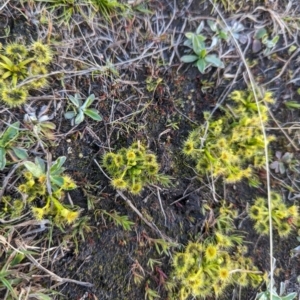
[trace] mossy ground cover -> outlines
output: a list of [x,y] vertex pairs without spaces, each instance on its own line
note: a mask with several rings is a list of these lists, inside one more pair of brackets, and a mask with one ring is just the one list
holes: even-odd
[[[1,56],[9,45],[26,45],[27,57],[34,58],[33,43],[39,41],[51,48],[51,61],[47,61],[44,84],[26,89],[27,99],[25,104],[7,105],[0,92],[1,133],[8,129],[10,124],[18,124],[18,134],[14,134],[9,141],[2,136],[0,236],[0,299],[190,299],[204,291],[207,299],[255,299],[257,293],[266,290],[265,283],[248,284],[252,279],[239,280],[238,269],[243,269],[240,274],[264,274],[270,271],[270,237],[256,230],[252,206],[258,198],[267,199],[268,186],[282,198],[286,207],[299,206],[299,113],[300,95],[298,30],[300,12],[296,1],[214,1],[172,1],[123,1],[105,11],[94,1],[10,1],[0,3],[0,28]],[[211,144],[221,140],[202,133],[199,138],[197,160],[204,159],[200,152],[205,144],[205,163],[197,168],[184,152],[184,146],[192,131],[208,128],[222,119],[220,135],[226,135],[232,129],[243,125],[241,116],[245,116],[232,99],[233,91],[251,92],[251,74],[258,89],[272,94],[273,102],[268,104],[268,118],[262,122],[268,137],[275,137],[268,145],[269,173],[263,162],[257,167],[253,161],[259,156],[252,152],[251,159],[243,160],[242,170],[252,170],[240,180],[225,180],[231,173],[223,170],[214,173],[211,163],[217,164],[222,151]],[[278,287],[281,282],[286,281],[287,292],[299,292],[300,267],[297,252],[291,252],[297,245],[298,223],[294,215],[274,210],[278,219],[290,226],[288,237],[277,235],[278,226],[273,231],[274,256],[276,260],[275,280]],[[103,162],[104,155],[130,149],[133,145],[146,148],[148,153],[155,154],[155,174],[167,176],[143,181],[143,186],[131,194],[127,189],[115,189],[110,177],[123,175],[131,185],[139,181],[138,176],[145,173],[146,162],[136,159],[134,167],[129,159],[118,171],[109,172]],[[222,61],[222,68],[206,65],[202,73],[191,63],[182,63],[181,56],[193,54],[193,50],[186,47],[186,33],[198,31],[206,38],[204,55],[215,55]],[[42,74],[34,72],[31,61],[24,65],[22,74],[6,67],[0,75],[4,81],[21,90],[28,80],[33,82]],[[93,112],[98,111],[100,118],[82,114],[77,125],[65,118],[65,113],[74,110],[69,97],[80,97],[83,103],[93,93],[95,98],[89,108]],[[186,245],[202,245],[199,256],[189,263],[191,268],[184,277],[176,271],[174,260],[187,252]],[[34,184],[45,194],[28,195],[31,182],[23,176],[34,163],[43,165],[43,172],[34,176]],[[261,135],[259,116],[251,115],[256,121],[250,140],[239,149],[234,141],[235,155],[253,146],[253,132]],[[64,208],[78,217],[61,219],[64,214],[57,207],[57,193]],[[220,209],[228,206],[233,214],[227,213],[226,222],[220,217]],[[77,187],[65,188],[64,176],[73,180]],[[230,245],[220,234],[238,237]],[[63,167],[53,168],[54,161],[59,161],[66,157]],[[37,208],[41,209],[48,205],[47,211],[36,219]],[[213,277],[214,287],[210,290],[202,283],[210,281]],[[221,251],[210,259],[208,249]],[[203,280],[198,285],[195,275],[198,271]],[[260,139],[259,155],[263,154],[264,144]],[[160,184],[168,177],[172,185]],[[261,214],[268,214],[266,201]],[[232,166],[224,159],[223,169]],[[27,186],[26,193],[19,188],[22,184]],[[206,270],[194,270],[202,264]],[[242,257],[236,262],[240,250]]]

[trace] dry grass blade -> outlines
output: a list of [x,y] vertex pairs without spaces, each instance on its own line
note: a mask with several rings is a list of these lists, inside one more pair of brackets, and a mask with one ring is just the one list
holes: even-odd
[[9,2],[11,0],[7,0],[0,8],[0,11],[4,9]]

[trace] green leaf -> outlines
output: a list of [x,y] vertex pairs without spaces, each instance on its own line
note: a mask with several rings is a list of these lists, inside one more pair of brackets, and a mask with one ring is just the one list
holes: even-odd
[[207,54],[207,50],[206,49],[202,49],[199,53],[200,54],[198,54],[200,58],[205,58]]
[[33,58],[29,58],[29,59],[23,61],[18,64],[18,67],[21,68],[25,67],[27,64],[33,61]]
[[83,110],[79,110],[79,111],[75,119],[75,122],[73,122],[77,125],[83,122],[84,120],[84,114]]
[[205,60],[206,59],[199,59],[196,63],[196,65],[201,73],[204,74],[204,72],[207,66],[207,64]]
[[6,71],[2,76],[1,78],[3,79],[7,79],[9,77],[13,74],[11,71]]
[[10,264],[10,266],[14,266],[18,264],[26,257],[25,254],[19,252],[18,254],[17,252]]
[[18,297],[15,292],[10,282],[10,281],[5,278],[1,276],[0,278],[0,282],[2,282],[2,283],[10,292],[12,296],[16,299],[18,299]]
[[24,161],[24,165],[27,169],[33,176],[37,178],[44,174],[44,173],[39,166],[34,163],[30,161],[26,161],[25,163]]
[[190,63],[196,61],[198,58],[198,56],[194,55],[185,55],[181,57],[181,61],[185,63]]
[[50,179],[51,183],[60,187],[63,185],[64,181],[63,177],[59,176],[54,176],[50,175]]
[[275,36],[272,40],[269,40],[268,41],[267,36],[262,39],[262,43],[268,48],[274,48],[279,39],[279,36]]
[[26,150],[22,148],[16,147],[12,147],[12,149],[14,153],[17,157],[18,158],[22,160],[28,159],[28,155]]
[[256,32],[255,37],[257,39],[261,39],[266,36],[267,36],[267,32],[265,28],[262,28],[260,29]]
[[54,161],[51,167],[50,168],[50,172],[51,176],[56,175],[57,175],[61,174],[64,170],[64,168],[62,167],[65,161],[66,161],[66,157],[64,156],[59,157],[55,162]]
[[6,150],[4,148],[0,147],[0,170],[3,170],[5,168],[6,162]]
[[193,48],[192,45],[192,41],[189,39],[188,39],[184,41],[183,45],[192,49]]
[[97,110],[92,108],[93,109],[86,109],[84,112],[85,114],[91,118],[96,121],[102,121],[103,118],[102,117],[98,112]]
[[205,45],[204,42],[206,38],[203,36],[199,34],[200,35],[194,35],[192,39],[192,41],[193,51],[198,55],[201,50],[205,49]]
[[201,21],[199,25],[196,30],[196,34],[200,34],[204,28],[205,24],[204,21]]
[[9,58],[5,56],[0,54],[0,58],[4,61],[4,63],[0,63],[0,65],[6,69],[11,70],[11,69],[14,65],[14,64]]
[[299,109],[300,107],[300,103],[297,101],[288,101],[284,103],[287,108],[291,109],[295,108]]
[[40,169],[43,173],[44,175],[46,172],[46,166],[44,160],[39,157],[36,157],[35,159],[35,163]]
[[221,39],[227,40],[228,38],[228,34],[224,31],[221,30],[218,35]]
[[217,23],[211,20],[207,20],[207,22],[210,28],[213,32],[217,32]]
[[20,122],[19,121],[14,123],[9,125],[9,126],[2,135],[0,139],[0,145],[3,147],[7,147],[14,139],[18,137],[19,131]]
[[298,293],[294,292],[289,294],[286,296],[280,298],[283,300],[292,300],[296,298],[297,294]]
[[216,55],[212,54],[213,55],[207,55],[205,58],[206,62],[207,62],[216,67],[220,68],[224,68],[224,64],[223,63]]
[[[276,295],[272,292],[272,300],[281,300],[282,298],[281,297]],[[270,298],[271,300],[271,297]]]
[[93,94],[91,94],[86,100],[84,104],[83,104],[81,108],[84,110],[90,106],[95,99],[95,95]]
[[50,122],[43,122],[41,125],[42,128],[45,128],[53,130],[57,127],[56,126],[54,123]]
[[185,36],[189,39],[192,39],[195,34],[191,32],[187,32],[186,34],[185,32]]
[[82,105],[82,103],[79,97],[81,96],[77,93],[76,92],[75,96],[68,96],[69,100],[78,108]]
[[279,39],[279,35],[277,35],[271,40],[274,45],[276,45],[276,43],[277,43]]
[[71,119],[75,117],[76,113],[73,111],[69,111],[64,114],[65,119]]

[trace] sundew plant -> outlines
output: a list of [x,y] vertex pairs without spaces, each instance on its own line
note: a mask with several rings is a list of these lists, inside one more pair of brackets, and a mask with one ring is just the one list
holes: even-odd
[[[215,178],[222,176],[227,183],[232,183],[237,182],[245,178],[251,179],[254,168],[260,168],[265,166],[264,140],[261,125],[261,120],[265,125],[268,120],[268,107],[265,103],[273,103],[273,99],[270,92],[266,92],[257,107],[253,93],[249,91],[235,91],[230,95],[233,105],[228,105],[222,109],[224,112],[223,116],[216,119],[209,119],[209,113],[204,114],[206,120],[205,124],[192,131],[189,135],[183,146],[183,150],[184,155],[194,161],[196,171],[202,175],[207,173],[211,175]],[[268,142],[272,141],[274,137],[269,135]],[[261,113],[261,118],[258,116],[258,108]]]

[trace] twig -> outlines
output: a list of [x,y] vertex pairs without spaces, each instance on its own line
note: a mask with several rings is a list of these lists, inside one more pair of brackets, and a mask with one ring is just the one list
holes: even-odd
[[165,226],[167,226],[167,220],[165,212],[162,204],[162,200],[161,200],[159,188],[157,186],[157,194],[161,210],[165,220]]
[[8,3],[10,0],[7,0],[2,6],[1,8],[0,6],[0,11],[5,8],[5,7]]
[[18,249],[24,251],[24,253],[29,260],[39,269],[50,275],[52,279],[62,284],[67,283],[72,283],[87,287],[91,287],[94,285],[93,284],[86,282],[79,281],[71,279],[65,278],[63,278],[59,276],[42,266],[32,255],[28,253],[22,242],[20,240],[16,239],[15,241],[17,246],[18,246]]
[[296,50],[291,56],[282,68],[279,74],[266,83],[262,84],[262,86],[265,86],[276,80],[281,77],[287,67],[294,57],[300,52],[300,48]]
[[268,112],[270,116],[271,116],[273,120],[281,131],[291,144],[297,152],[299,149],[294,143],[292,140],[279,124],[275,118],[272,112],[271,111],[270,109],[269,112]]
[[147,220],[144,217],[141,213],[133,204],[121,191],[117,190],[117,194],[123,198],[123,199],[138,216],[142,219],[144,223],[150,227],[150,228],[156,232],[164,239],[170,242],[175,243],[170,238],[166,236],[159,230],[155,224],[151,223]]

